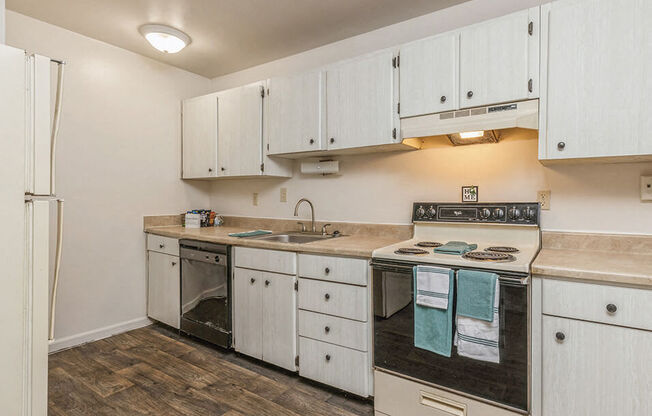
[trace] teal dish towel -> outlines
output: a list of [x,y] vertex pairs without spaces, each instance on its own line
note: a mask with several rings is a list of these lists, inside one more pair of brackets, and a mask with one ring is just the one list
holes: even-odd
[[417,275],[417,268],[420,266],[415,266],[413,270],[414,300],[413,298],[414,310],[414,343],[415,347],[430,351],[446,357],[450,357],[452,348],[453,324],[453,308],[455,271],[449,270],[449,282],[448,305],[447,309],[439,309],[417,305],[416,299]]
[[434,252],[437,253],[455,255],[461,255],[474,250],[477,248],[477,244],[470,244],[465,242],[459,241],[450,241],[440,247],[434,248]]
[[498,275],[494,273],[470,270],[459,270],[457,273],[457,315],[464,316],[490,322],[494,320],[494,308],[495,290],[498,279]]
[[234,237],[248,237],[261,235],[272,234],[272,231],[262,230],[255,230],[251,231],[236,233],[232,233],[228,234],[229,236]]

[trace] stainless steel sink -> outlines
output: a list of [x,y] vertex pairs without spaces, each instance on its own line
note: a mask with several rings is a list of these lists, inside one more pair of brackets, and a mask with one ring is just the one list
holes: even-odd
[[339,236],[339,234],[325,234],[327,235],[309,233],[287,232],[286,233],[270,234],[265,235],[248,237],[250,239],[288,243],[297,243],[301,244],[306,243],[334,238]]

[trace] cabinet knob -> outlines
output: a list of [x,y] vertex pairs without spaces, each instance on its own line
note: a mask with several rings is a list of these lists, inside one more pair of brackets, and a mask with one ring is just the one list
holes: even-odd
[[326,267],[324,271],[326,272],[324,273],[328,275],[330,272],[330,271],[329,267]]
[[214,170],[212,168],[208,168],[208,172],[212,172]]
[[563,142],[558,142],[557,147],[558,150],[560,151],[564,150],[566,145],[565,142],[561,141]]
[[326,301],[327,299],[327,302],[330,298],[330,296],[327,292],[324,297]]
[[565,335],[564,333],[560,331],[555,334],[557,341],[561,342],[565,340]]
[[328,363],[329,362],[331,358],[332,357],[328,354],[326,354],[325,359]]
[[159,244],[159,248],[162,249],[166,246],[163,244]]
[[469,98],[469,99],[473,97],[473,90],[472,92],[471,90],[467,92],[467,98]]
[[311,145],[314,144],[314,139],[310,138],[312,139],[309,139],[309,142]]
[[265,286],[269,286],[270,285],[270,281],[269,280],[265,280]]
[[176,266],[177,263],[175,262],[171,262],[172,266]]
[[225,171],[227,169],[225,167],[221,167],[221,171]]
[[328,326],[327,325],[324,329],[325,333],[329,333],[330,331],[330,327]]
[[251,284],[254,284],[256,280],[255,278],[251,278],[250,280]]
[[445,103],[447,98],[445,97],[447,96],[441,96],[440,98],[440,102],[443,103]]
[[330,138],[329,141],[332,145],[335,141],[335,139],[334,138]]
[[606,309],[608,312],[608,313],[612,314],[616,313],[617,309],[617,306],[615,304],[611,304],[611,303],[607,305],[606,304]]

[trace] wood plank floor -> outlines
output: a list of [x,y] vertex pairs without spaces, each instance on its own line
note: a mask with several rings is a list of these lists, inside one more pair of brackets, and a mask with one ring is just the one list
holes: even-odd
[[373,415],[373,405],[369,402],[354,398],[252,359],[178,335],[164,327],[153,325],[51,355],[49,361],[49,415],[94,416],[98,415],[217,416],[295,416],[299,415],[340,416]]

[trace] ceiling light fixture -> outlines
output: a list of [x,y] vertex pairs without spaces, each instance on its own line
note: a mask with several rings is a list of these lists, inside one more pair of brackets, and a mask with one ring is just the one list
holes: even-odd
[[186,34],[174,28],[168,26],[156,24],[147,24],[140,27],[139,31],[154,48],[165,53],[176,53],[180,51],[191,42],[191,38]]

